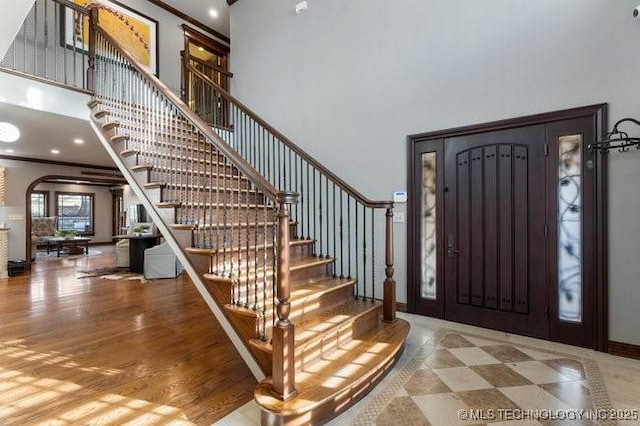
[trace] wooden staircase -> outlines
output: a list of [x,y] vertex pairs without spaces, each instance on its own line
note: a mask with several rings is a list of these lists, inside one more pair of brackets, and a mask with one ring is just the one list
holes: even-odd
[[[299,194],[270,191],[272,183],[261,177],[251,163],[251,151],[262,149],[254,145],[249,150],[236,141],[236,148],[224,142],[207,126],[102,30],[98,29],[98,41],[106,59],[96,65],[97,80],[108,82],[96,87],[96,95],[90,103],[92,125],[103,144],[136,192],[151,210],[166,238],[183,261],[194,282],[204,282],[206,297],[213,299],[243,345],[265,376],[256,389],[255,397],[262,410],[264,424],[322,424],[346,409],[369,391],[390,369],[401,353],[409,328],[407,322],[395,318],[392,251],[389,255],[392,209],[386,203],[386,277],[384,289],[384,312],[375,287],[375,239],[360,253],[351,254],[350,239],[360,240],[369,228],[368,215],[355,209],[355,222],[347,209],[335,203],[337,187],[342,193],[351,189],[340,181],[333,188],[333,217],[328,211],[330,191],[320,201],[320,220],[305,217],[304,203],[311,203],[312,194],[299,193],[300,205],[294,203]],[[367,279],[358,277],[361,271],[371,271]],[[304,180],[285,175],[284,181]],[[286,168],[286,163],[281,160],[277,169]],[[311,183],[307,166],[306,186]],[[234,134],[240,139],[242,134],[237,128]],[[124,86],[113,91],[116,82]],[[260,157],[255,155],[254,163],[260,164]],[[371,230],[375,228],[371,209]],[[330,243],[333,247],[333,255],[328,255]],[[352,274],[352,260],[357,263]]]

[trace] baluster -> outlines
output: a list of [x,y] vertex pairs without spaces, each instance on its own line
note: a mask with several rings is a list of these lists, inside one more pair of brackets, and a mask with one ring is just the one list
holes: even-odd
[[[352,255],[351,246],[352,248],[351,237],[352,234],[351,229],[351,206],[350,208],[351,201],[351,197],[352,196],[348,195],[347,200],[347,227],[348,225],[347,234],[348,243],[347,241],[348,256],[347,254],[348,262],[348,279],[352,279]],[[357,209],[357,204],[356,207]],[[356,240],[357,242],[357,237]]]
[[307,197],[308,191],[304,193],[303,188],[304,186],[302,182],[303,178],[303,159],[300,155],[300,175],[299,186],[295,189],[301,194],[300,198],[300,202],[297,206],[299,213],[297,220],[300,220],[300,238],[304,238],[305,234],[304,209]]
[[367,250],[366,243],[367,239],[366,234],[366,208],[363,204],[362,210],[363,228],[362,235],[363,233],[363,246],[362,250],[363,254],[363,278],[362,282],[363,292],[363,296],[362,300],[366,302],[367,296],[367,289],[366,291],[367,283]]
[[[333,185],[333,194],[332,211],[333,219],[332,223],[333,235],[333,251],[332,256],[335,258],[337,254],[336,246],[337,242],[336,233],[337,229],[336,228],[336,187],[334,182]],[[333,271],[333,278],[337,278],[337,266],[338,265],[334,264]],[[340,258],[340,263],[342,260]]]
[[[359,231],[358,208],[358,201],[354,199],[355,211],[354,210],[355,228],[355,238],[354,243],[355,251],[354,256],[355,254],[355,275],[357,279],[360,275],[359,260],[360,262],[358,246],[359,248]],[[356,291],[356,299],[359,297],[359,291],[360,283],[359,280],[355,287]]]
[[[222,207],[222,230],[222,270],[221,272],[223,276],[226,276],[226,259],[227,237],[229,230],[227,226],[227,209],[224,207]],[[224,155],[219,161],[222,160],[222,172],[218,168],[217,180],[217,184],[220,185],[220,180],[222,177],[223,190],[224,195],[232,193],[227,191],[227,182],[226,178],[223,174],[226,167],[226,163],[227,159]],[[240,303],[240,299],[238,294],[238,303]],[[220,245],[218,245],[218,251],[220,251]],[[230,199],[234,199],[231,196]],[[220,221],[220,218],[217,219]]]
[[73,19],[73,23],[74,27],[72,30],[72,41],[73,53],[72,51],[73,59],[73,85],[76,86],[78,85],[77,74],[77,44],[75,38],[75,24],[80,14],[76,11],[72,12]]
[[[258,231],[257,233],[258,225],[258,221],[259,217],[258,212],[259,206],[256,201],[254,209],[255,216],[254,217],[254,225],[255,230],[254,235],[254,283],[255,299],[255,303],[253,309],[257,311],[259,310],[258,299],[258,279],[259,257],[259,248]],[[248,209],[251,204],[247,202],[247,209]],[[250,212],[247,210],[247,214]]]
[[214,200],[214,186],[213,182],[214,170],[214,165],[217,165],[217,155],[214,147],[212,144],[208,146],[209,151],[210,171],[208,175],[209,179],[208,184],[209,188],[205,191],[205,184],[206,180],[204,181],[202,186],[198,188],[198,192],[203,201],[208,201],[205,205],[209,206],[208,242],[207,246],[209,249],[213,248],[213,240],[214,208],[217,214],[218,204],[219,200],[217,188],[217,184],[215,190],[216,194]]
[[396,322],[396,287],[394,277],[394,263],[393,240],[393,204],[386,211],[385,260],[385,273],[386,277],[384,282],[383,297],[383,318],[385,322]]
[[[44,8],[44,32],[43,36],[44,52],[44,79],[48,78],[48,46],[49,42],[48,37],[49,36],[48,31],[48,5],[45,1]],[[84,35],[84,17],[82,20],[83,30]],[[83,87],[84,89],[84,84]]]
[[340,201],[340,216],[339,225],[340,247],[340,279],[344,278],[344,234],[343,211],[343,191],[341,188],[339,197]]
[[[215,274],[219,274],[220,255],[221,229],[220,204],[226,204],[227,193],[223,191],[221,200],[220,195],[220,156],[220,152],[215,149],[216,161],[215,185],[216,197],[216,202],[215,209],[216,213],[215,226],[215,239],[216,267]],[[213,177],[211,177],[211,185],[213,185]],[[228,198],[232,200],[232,197]]]
[[[318,254],[320,258],[324,257],[323,242],[323,214],[322,191],[322,175],[319,175],[319,186],[318,190],[319,194],[319,208],[318,212],[319,222],[319,227],[320,231],[318,235],[319,247],[319,252]],[[314,192],[315,190],[315,169],[314,168]],[[327,242],[328,245],[328,239]]]
[[276,395],[281,399],[285,399],[296,393],[295,384],[295,358],[294,335],[294,325],[289,321],[290,309],[290,279],[289,226],[289,205],[295,203],[295,195],[290,193],[278,193],[278,236],[277,240],[278,248],[278,254],[276,287],[278,303],[276,309],[278,320],[273,329],[273,345],[272,367],[273,389]]
[[[65,86],[68,82],[67,67],[67,60],[66,41],[63,36],[62,57],[63,55],[63,78]],[[105,39],[104,44],[107,51],[107,55],[105,61],[107,61],[111,58],[112,52]],[[105,62],[105,76],[107,73],[107,63]],[[59,9],[61,13],[64,9]]]
[[[325,258],[330,258],[330,250],[329,246],[330,242],[329,236],[330,230],[329,232],[330,219],[329,196],[329,180],[325,175],[325,198],[326,208],[325,206],[326,214],[326,248],[327,250]],[[322,235],[319,236],[322,237]]]
[[[38,18],[38,3],[37,0],[34,4],[34,25],[33,32],[34,54],[34,64],[33,75],[37,75],[38,64],[37,57],[38,57],[37,50],[38,52],[37,44],[37,40]],[[26,72],[26,65],[25,70]]]
[[[267,291],[267,276],[268,254],[268,243],[267,232],[268,228],[267,221],[268,223],[267,212],[267,203],[263,199],[263,222],[264,220],[263,230],[264,234],[263,239],[263,277],[262,281],[263,287],[263,311],[262,334],[261,339],[267,342],[268,338],[266,331]],[[272,259],[274,259],[273,265],[275,263],[275,246],[272,246]]]
[[375,233],[374,210],[372,207],[371,210],[371,264],[372,286],[371,303],[375,302],[375,243]]

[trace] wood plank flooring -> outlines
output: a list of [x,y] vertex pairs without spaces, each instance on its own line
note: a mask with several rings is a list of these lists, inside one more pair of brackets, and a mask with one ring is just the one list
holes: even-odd
[[78,279],[80,270],[90,270],[114,265],[113,247],[100,246],[102,254],[36,262],[31,272],[0,281],[0,425],[165,425],[203,425],[215,422],[252,399],[256,381],[209,310],[186,274],[176,279],[158,280],[143,283],[137,280],[111,280],[98,277]]

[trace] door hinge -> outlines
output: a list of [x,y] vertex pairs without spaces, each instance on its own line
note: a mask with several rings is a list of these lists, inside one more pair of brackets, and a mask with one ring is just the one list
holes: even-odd
[[545,242],[548,242],[549,240],[549,232],[548,225],[545,224],[544,227],[544,234]]
[[545,143],[544,146],[544,155],[547,156],[549,155],[549,147],[548,143]]

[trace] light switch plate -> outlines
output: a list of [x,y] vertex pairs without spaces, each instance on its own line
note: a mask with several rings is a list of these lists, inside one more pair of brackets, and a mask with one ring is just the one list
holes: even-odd
[[396,212],[395,214],[394,212],[393,221],[395,223],[405,223],[405,215],[404,213]]

